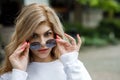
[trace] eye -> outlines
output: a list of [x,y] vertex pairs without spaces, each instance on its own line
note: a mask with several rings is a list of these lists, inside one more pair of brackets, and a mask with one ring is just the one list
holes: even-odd
[[38,38],[38,35],[34,33],[31,38],[34,39]]
[[53,32],[51,31],[49,31],[45,33],[45,37],[47,37],[53,35]]

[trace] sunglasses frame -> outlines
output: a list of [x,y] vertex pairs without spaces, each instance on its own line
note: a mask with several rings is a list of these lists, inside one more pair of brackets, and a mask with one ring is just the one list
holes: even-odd
[[[38,50],[42,47],[41,46],[40,42],[32,42],[30,45],[30,49],[33,50]],[[48,48],[52,48],[56,46],[56,40],[54,39],[50,39],[46,41],[46,45]]]

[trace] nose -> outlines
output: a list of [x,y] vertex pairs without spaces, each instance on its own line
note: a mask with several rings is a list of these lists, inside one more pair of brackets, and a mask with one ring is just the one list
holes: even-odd
[[46,43],[46,39],[43,37],[41,37],[40,42],[41,46],[44,47],[45,47]]

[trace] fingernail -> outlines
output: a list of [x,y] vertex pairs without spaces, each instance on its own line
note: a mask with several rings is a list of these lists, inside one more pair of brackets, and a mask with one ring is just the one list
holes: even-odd
[[22,47],[21,50],[24,50],[25,48],[26,47]]
[[27,42],[23,43],[26,44],[27,44]]
[[56,41],[59,41],[59,39],[56,39]]
[[28,45],[30,45],[29,41],[27,44]]
[[56,35],[56,38],[59,39],[59,37],[60,36]]
[[25,44],[27,42],[25,41],[22,43]]
[[67,33],[63,33],[66,35],[67,35]]
[[58,35],[56,35],[56,40],[58,37]]
[[78,33],[77,36],[80,36]]

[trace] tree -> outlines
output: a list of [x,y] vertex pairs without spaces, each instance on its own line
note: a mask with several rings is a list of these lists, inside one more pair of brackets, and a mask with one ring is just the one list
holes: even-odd
[[89,6],[87,7],[94,8],[98,8],[108,12],[109,14],[108,15],[110,19],[112,19],[114,14],[114,12],[119,12],[120,10],[120,3],[119,3],[115,0],[76,0],[79,4]]

